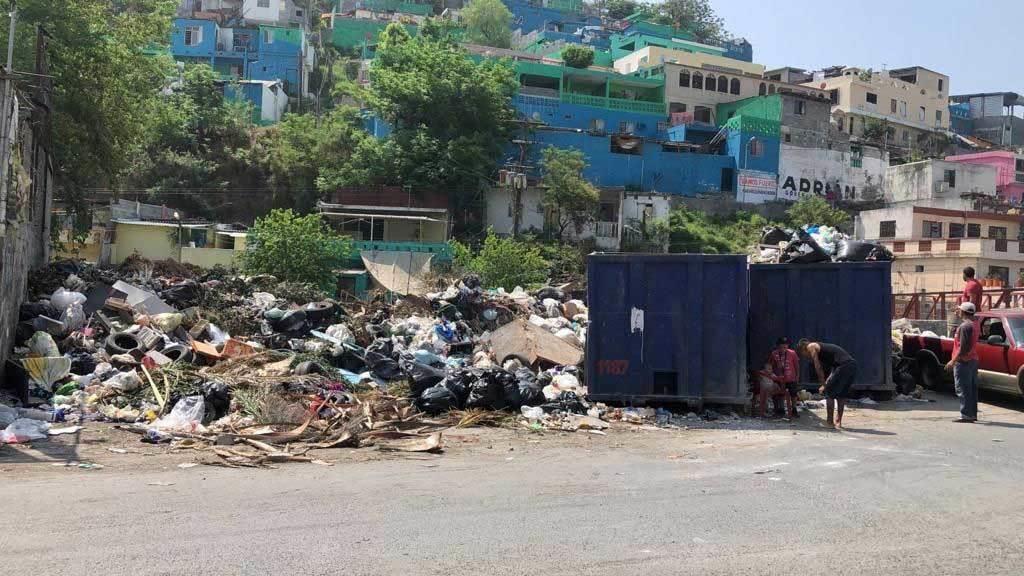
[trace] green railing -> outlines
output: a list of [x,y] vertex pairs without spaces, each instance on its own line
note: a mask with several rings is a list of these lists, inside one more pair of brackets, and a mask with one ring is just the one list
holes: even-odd
[[454,259],[451,247],[448,243],[402,242],[370,241],[353,241],[353,250],[349,258],[349,263],[355,265],[361,265],[362,262],[360,252],[365,251],[389,251],[400,252],[429,253],[434,254],[434,263],[449,263]]
[[561,101],[567,103],[624,111],[662,115],[666,115],[665,106],[663,103],[621,99],[580,94],[566,93],[562,93],[561,97]]

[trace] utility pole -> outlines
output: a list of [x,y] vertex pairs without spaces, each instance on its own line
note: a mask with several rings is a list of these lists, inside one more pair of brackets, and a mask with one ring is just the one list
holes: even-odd
[[9,191],[8,181],[12,142],[10,135],[12,127],[10,123],[14,99],[13,86],[13,58],[17,13],[16,0],[10,0],[8,44],[6,66],[4,71],[2,100],[0,100],[0,150],[0,234],[5,230],[7,218],[7,198]]

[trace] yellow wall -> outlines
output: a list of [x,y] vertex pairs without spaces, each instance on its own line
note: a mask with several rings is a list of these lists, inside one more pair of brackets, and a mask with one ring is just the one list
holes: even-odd
[[[839,103],[833,106],[833,111],[888,120],[901,125],[923,130],[949,129],[948,91],[949,81],[948,77],[924,71],[918,73],[918,84],[912,84],[893,78],[884,77],[881,73],[874,73],[870,81],[866,81],[854,74],[824,79],[806,84],[816,89],[835,90],[839,90]],[[877,103],[873,105],[867,102],[867,92],[877,94]],[[937,89],[937,78],[943,78],[944,91],[940,93]],[[859,136],[864,122],[858,122],[854,132]],[[919,118],[920,106],[926,109],[923,123]],[[942,119],[937,124],[935,117],[936,111],[942,112]],[[891,111],[893,98],[897,101],[895,115]],[[906,103],[905,114],[901,103]]]
[[736,60],[726,57],[703,53],[690,52],[653,46],[648,46],[615,61],[614,66],[617,71],[624,74],[635,72],[639,69],[658,65],[662,63],[674,61],[680,64],[700,68],[706,64],[726,69],[738,70],[744,73],[759,76],[763,76],[765,69],[763,65]]
[[[154,261],[178,258],[178,250],[170,235],[173,232],[177,232],[175,228],[159,226],[124,224],[117,223],[115,232],[116,244],[116,250],[112,251],[111,263],[117,265],[136,252],[141,256]],[[183,236],[187,233],[182,231]]]
[[197,248],[183,247],[182,252],[182,261],[186,263],[193,264],[203,268],[210,268],[216,265],[220,265],[229,268],[236,268],[238,263],[237,259],[241,252],[230,249],[204,248]]

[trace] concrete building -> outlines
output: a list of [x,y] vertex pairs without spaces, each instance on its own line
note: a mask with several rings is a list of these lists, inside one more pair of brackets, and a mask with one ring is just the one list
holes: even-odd
[[915,206],[961,210],[972,210],[986,199],[992,201],[997,200],[997,170],[994,166],[937,160],[923,161],[888,167],[883,197],[887,203],[911,203]]
[[229,98],[248,102],[253,105],[252,120],[255,124],[264,125],[271,125],[280,121],[287,109],[288,103],[288,97],[284,90],[283,82],[279,81],[257,80],[243,80],[233,83],[224,85],[225,95]]
[[153,261],[172,260],[207,268],[219,265],[228,268],[237,268],[238,259],[245,248],[246,234],[245,230],[219,229],[217,225],[206,221],[169,219],[157,220],[117,218],[110,221],[111,233],[106,236],[99,264],[119,265],[127,258],[135,254]]
[[719,54],[667,48],[658,46],[647,46],[629,53],[614,61],[614,69],[620,73],[627,74],[637,72],[643,69],[670,62],[688,66],[694,68],[701,68],[751,76],[761,77],[765,71],[763,65],[728,58]]
[[312,14],[308,14],[304,3],[293,0],[181,0],[176,13],[177,18],[189,18],[211,20],[223,25],[248,23],[256,25],[263,24],[306,27]]
[[967,266],[974,266],[979,278],[996,278],[1005,285],[1014,285],[1024,274],[1024,243],[1021,239],[1022,216],[973,211],[952,210],[903,204],[898,206],[860,212],[855,221],[856,238],[880,242],[895,253],[892,278],[894,293],[958,291],[962,289],[962,269]]
[[946,157],[947,161],[965,164],[972,164],[990,166],[996,169],[996,192],[1000,199],[1012,205],[1018,206],[1024,203],[1024,155],[1008,151],[989,151],[978,153],[952,156]]
[[1024,119],[1019,115],[1024,109],[1024,97],[1014,92],[995,92],[991,93],[956,95],[950,97],[950,111],[953,129],[959,134],[979,138],[1001,147],[1017,147],[1024,146]]
[[894,151],[924,150],[928,153],[944,142],[935,138],[935,133],[948,131],[950,126],[948,105],[949,91],[949,77],[922,67],[878,71],[864,70],[856,68],[836,67],[812,74],[814,78],[804,85],[826,92],[832,103],[832,111],[840,129],[857,138],[878,140]]

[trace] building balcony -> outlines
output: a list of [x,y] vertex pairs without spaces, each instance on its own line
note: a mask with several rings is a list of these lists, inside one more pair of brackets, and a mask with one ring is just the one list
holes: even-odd
[[597,221],[595,224],[594,231],[595,237],[602,238],[612,238],[617,239],[619,236],[619,227],[618,222]]
[[629,100],[581,94],[569,93],[561,93],[561,101],[566,103],[589,106],[621,111],[654,114],[666,117],[665,104],[661,102],[653,102],[637,100]]
[[941,238],[927,239],[923,238],[906,240],[884,239],[877,241],[890,249],[897,258],[919,258],[936,257],[979,258],[1005,260],[1024,262],[1024,241],[999,239],[979,238]]
[[327,203],[343,207],[380,208],[447,210],[448,206],[447,194],[429,191],[417,190],[411,190],[396,186],[369,186],[367,187],[351,187],[339,188],[329,195]]

